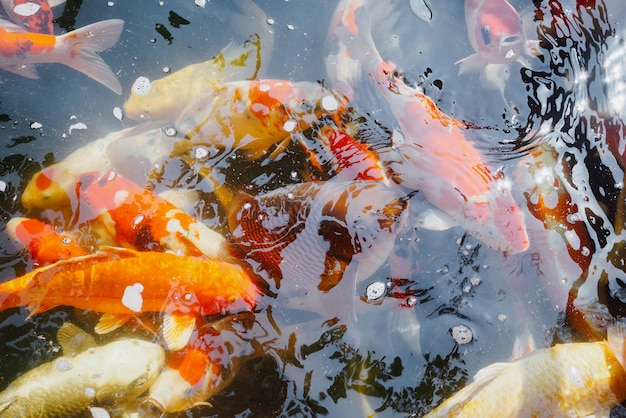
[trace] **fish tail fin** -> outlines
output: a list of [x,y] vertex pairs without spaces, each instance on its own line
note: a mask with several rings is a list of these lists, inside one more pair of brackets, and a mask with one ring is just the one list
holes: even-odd
[[122,88],[120,83],[110,68],[97,53],[107,50],[116,44],[120,37],[124,25],[124,21],[119,19],[111,19],[95,23],[73,31],[58,37],[60,44],[69,49],[69,57],[60,62],[78,71],[99,82],[117,94],[122,94]]

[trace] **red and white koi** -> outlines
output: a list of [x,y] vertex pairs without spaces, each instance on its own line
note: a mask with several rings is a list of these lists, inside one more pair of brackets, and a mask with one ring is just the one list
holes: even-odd
[[[346,42],[345,50],[358,54],[351,59],[359,59],[364,69],[370,76],[398,122],[400,130],[394,132],[393,146],[379,152],[382,161],[393,172],[392,179],[410,190],[418,190],[423,192],[427,200],[450,216],[473,235],[495,249],[510,252],[524,252],[528,246],[528,239],[522,214],[511,194],[509,184],[491,172],[483,154],[465,137],[466,125],[446,115],[437,108],[433,101],[416,89],[405,84],[394,72],[396,66],[383,60],[378,51],[371,36],[371,18],[364,0],[343,0],[335,12],[336,29],[330,36],[337,42]],[[338,70],[330,70],[336,74]]]
[[28,32],[22,27],[5,19],[0,19],[0,69],[6,70],[28,78],[38,78],[34,64],[43,63],[60,63],[68,66],[99,82],[117,94],[122,94],[121,84],[111,70],[97,53],[104,51],[114,46],[120,37],[124,24],[124,20],[114,19],[98,22],[59,36],[46,33]]
[[52,8],[65,2],[65,0],[0,0],[0,2],[7,16],[15,23],[21,26],[31,32],[53,35],[53,17]]

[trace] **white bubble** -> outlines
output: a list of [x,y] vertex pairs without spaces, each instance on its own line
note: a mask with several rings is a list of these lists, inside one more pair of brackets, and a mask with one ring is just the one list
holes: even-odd
[[67,133],[71,135],[73,130],[83,130],[87,129],[87,128],[86,124],[85,124],[81,122],[70,125],[70,126]]
[[200,160],[206,159],[208,157],[209,153],[207,149],[203,147],[199,147],[195,149],[195,159]]
[[294,120],[288,120],[284,123],[283,127],[284,131],[289,132],[293,132],[297,125],[297,122]]
[[90,387],[86,387],[84,391],[85,395],[90,398],[95,398],[96,394],[96,392],[94,388]]
[[473,338],[473,333],[471,329],[467,326],[462,324],[454,327],[451,329],[452,336],[456,343],[461,345],[470,343]]
[[37,122],[32,122],[30,125],[30,129],[38,129],[42,128],[43,125],[41,123]]
[[295,29],[293,25],[289,24],[286,25],[288,29],[289,30],[293,31]]
[[5,182],[1,180],[0,181],[0,192],[2,192],[6,191],[7,186],[6,182]]
[[113,110],[113,114],[115,118],[121,121],[123,118],[123,113],[120,107],[114,107]]
[[[110,415],[107,410],[101,407],[99,407],[89,406],[88,408],[91,414],[92,418],[110,418]],[[95,390],[92,395],[95,396]],[[87,391],[86,389],[86,393],[87,395]],[[90,389],[92,388],[87,388]]]
[[206,4],[206,0],[194,0],[195,5],[200,7],[204,8]]
[[132,86],[132,92],[138,95],[142,96],[147,95],[150,91],[151,87],[151,83],[149,79],[147,77],[139,76],[135,81]]
[[322,99],[321,104],[322,108],[326,111],[330,112],[338,110],[339,106],[339,103],[335,97],[331,95],[325,95]]
[[367,286],[366,291],[366,297],[368,301],[374,301],[379,299],[385,295],[386,291],[386,287],[385,283],[377,281],[378,282],[374,282]]
[[171,72],[171,68],[167,66],[164,66],[162,69],[163,73],[169,73]]
[[273,25],[275,22],[276,21],[272,18],[267,18],[266,22],[270,25]]

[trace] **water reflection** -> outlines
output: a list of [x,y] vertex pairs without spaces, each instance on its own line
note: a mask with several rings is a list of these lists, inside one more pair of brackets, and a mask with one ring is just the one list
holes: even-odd
[[[540,56],[530,57],[531,65],[513,62],[501,91],[484,90],[477,75],[459,75],[455,62],[471,53],[461,4],[426,2],[432,16],[424,20],[410,11],[421,2],[379,2],[371,7],[381,24],[373,25],[373,41],[383,58],[397,66],[393,78],[384,78],[390,87],[419,85],[441,110],[469,127],[466,138],[482,153],[493,174],[510,180],[510,192],[524,218],[529,248],[519,254],[505,254],[488,247],[460,226],[431,231],[405,217],[433,208],[421,186],[413,195],[383,187],[387,173],[377,171],[381,182],[347,179],[345,183],[307,183],[365,172],[345,169],[353,155],[373,155],[391,145],[399,125],[388,104],[364,74],[358,103],[344,99],[351,92],[331,90],[321,49],[336,2],[309,4],[259,2],[259,11],[247,2],[225,3],[158,5],[68,3],[57,23],[67,30],[103,18],[124,17],[127,29],[117,47],[102,55],[119,76],[127,94],[138,77],[150,79],[154,87],[168,66],[172,75],[190,63],[210,63],[213,56],[235,50],[232,61],[249,52],[245,65],[225,79],[214,78],[210,93],[167,102],[171,94],[156,96],[149,106],[162,105],[164,122],[141,124],[114,116],[112,109],[124,106],[121,97],[94,97],[94,86],[85,82],[74,88],[76,76],[57,67],[42,68],[42,82],[17,79],[0,104],[0,129],[6,133],[0,165],[2,225],[15,216],[37,216],[62,229],[77,227],[76,209],[81,207],[75,180],[82,172],[112,170],[155,193],[193,191],[197,197],[185,210],[236,243],[265,294],[250,320],[238,318],[222,334],[238,363],[229,372],[230,382],[206,404],[179,415],[343,416],[348,415],[421,416],[464,386],[478,370],[492,363],[510,360],[515,344],[540,346],[603,338],[609,320],[624,315],[624,164],[622,84],[618,71],[622,60],[621,27],[611,16],[621,5],[608,2],[511,2],[526,22],[527,37],[539,40]],[[3,389],[19,374],[55,357],[55,330],[69,320],[92,330],[98,318],[92,313],[59,308],[29,319],[24,309],[6,311],[0,316],[4,363],[0,364]],[[5,281],[33,270],[33,261],[1,234],[0,275]],[[257,72],[273,79],[264,83],[279,104],[271,114],[272,130],[250,122],[265,86],[254,82]],[[62,192],[58,202],[26,187],[36,172],[47,167]],[[340,137],[366,146],[338,156],[332,142]],[[450,331],[461,324],[472,330],[472,342],[458,345]],[[106,336],[111,340],[129,333],[151,339],[154,335],[137,325]],[[368,302],[367,287],[382,283],[382,298]],[[273,37],[255,44],[249,22]],[[287,104],[276,92],[286,86],[297,101]],[[92,247],[100,242],[87,230],[81,238]],[[339,108],[323,108],[324,97],[334,96]],[[374,159],[364,166],[372,174],[379,162]],[[312,24],[310,17],[317,12],[324,24]],[[76,122],[84,122],[87,129],[70,130]],[[436,167],[439,177],[448,174],[449,168]],[[255,130],[258,143],[245,136]]]

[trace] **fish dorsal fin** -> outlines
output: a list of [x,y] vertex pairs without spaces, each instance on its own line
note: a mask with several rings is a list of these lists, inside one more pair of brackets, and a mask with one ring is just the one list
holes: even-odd
[[125,248],[112,246],[102,245],[94,255],[106,256],[110,256],[114,255],[120,258],[130,258],[135,257],[140,253],[137,251],[129,248]]
[[121,327],[133,317],[133,315],[125,314],[120,314],[104,313],[100,318],[97,324],[93,330],[98,334],[106,334],[111,332]]
[[175,351],[182,349],[186,346],[195,328],[196,323],[196,319],[195,315],[184,314],[173,312],[164,316],[162,328],[163,337],[166,345],[170,350]]
[[622,320],[617,320],[610,323],[607,328],[607,342],[610,349],[624,370],[626,370],[626,323]]
[[95,339],[89,334],[79,327],[71,323],[64,323],[58,331],[57,338],[58,342],[62,349],[65,356],[71,356],[80,353],[97,346]]

